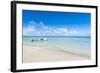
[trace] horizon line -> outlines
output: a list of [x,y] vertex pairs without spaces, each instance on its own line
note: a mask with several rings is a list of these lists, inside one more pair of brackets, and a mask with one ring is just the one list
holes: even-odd
[[90,36],[21,36],[24,37],[92,37]]

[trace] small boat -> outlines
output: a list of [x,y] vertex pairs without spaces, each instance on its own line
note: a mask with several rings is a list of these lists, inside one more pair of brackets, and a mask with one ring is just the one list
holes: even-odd
[[47,38],[42,38],[39,40],[43,41],[47,41]]
[[47,38],[42,38],[40,39],[35,40],[33,39],[32,38],[31,42],[38,41],[47,41]]

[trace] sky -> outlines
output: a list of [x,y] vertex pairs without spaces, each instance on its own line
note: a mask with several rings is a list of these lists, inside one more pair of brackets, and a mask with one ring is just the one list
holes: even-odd
[[82,13],[76,12],[58,12],[48,11],[44,11],[28,10],[23,10],[22,13],[22,18],[23,32],[23,36],[90,36],[91,28],[90,30],[91,24],[91,14],[89,13],[84,13],[80,12]]

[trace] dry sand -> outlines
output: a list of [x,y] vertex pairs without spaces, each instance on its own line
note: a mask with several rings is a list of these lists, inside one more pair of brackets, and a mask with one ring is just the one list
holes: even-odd
[[[56,47],[51,47],[47,45],[39,45],[41,44],[35,45],[37,44],[29,45],[25,45],[24,43],[23,48],[23,63],[39,62],[44,62],[59,61],[64,61],[77,60],[90,59],[90,57],[86,56],[73,53],[72,52],[64,51]],[[58,49],[55,49],[56,48]]]

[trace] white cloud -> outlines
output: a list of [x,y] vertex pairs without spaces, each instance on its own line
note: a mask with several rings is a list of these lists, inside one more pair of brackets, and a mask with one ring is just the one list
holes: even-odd
[[27,28],[28,31],[30,32],[34,32],[35,30],[35,26],[33,25],[29,25]]
[[28,26],[24,27],[23,28],[23,35],[28,36],[68,36],[73,35],[77,35],[80,33],[78,31],[74,29],[70,29],[70,30],[64,27],[49,27],[42,22],[37,23],[33,21],[29,22]]
[[35,26],[32,24],[28,25],[27,27],[23,27],[23,35],[29,35],[27,34],[31,33],[35,32]]
[[75,30],[71,30],[70,33],[71,34],[75,35],[79,34],[79,32]]
[[67,33],[69,31],[65,28],[58,28],[59,31]]

